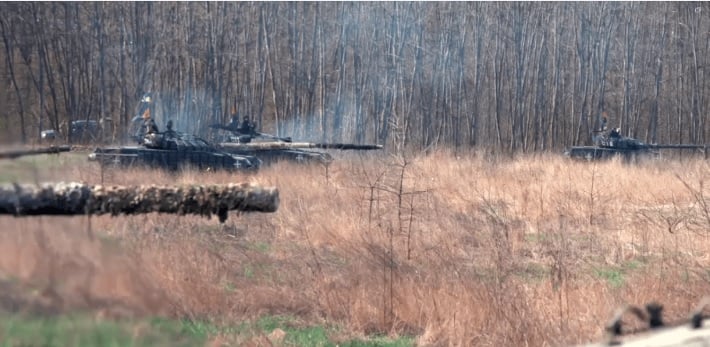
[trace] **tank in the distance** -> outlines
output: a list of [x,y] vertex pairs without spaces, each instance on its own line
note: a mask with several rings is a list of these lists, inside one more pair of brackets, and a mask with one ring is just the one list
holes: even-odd
[[600,129],[595,131],[592,137],[593,145],[589,146],[573,146],[566,148],[564,154],[568,157],[573,159],[588,160],[601,160],[619,157],[626,161],[634,160],[641,157],[647,157],[654,158],[660,155],[659,150],[666,149],[673,149],[680,150],[684,149],[699,150],[707,157],[707,145],[685,144],[648,144],[634,138],[621,135],[621,128],[606,129],[607,120],[604,118]]

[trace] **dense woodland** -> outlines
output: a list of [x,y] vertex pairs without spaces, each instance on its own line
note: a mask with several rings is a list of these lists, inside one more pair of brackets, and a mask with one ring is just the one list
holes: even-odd
[[508,152],[557,150],[569,145],[589,143],[591,133],[606,113],[611,127],[621,127],[622,133],[653,143],[708,143],[710,132],[707,122],[710,90],[705,74],[710,58],[710,7],[708,3],[677,2],[553,2],[255,2],[1,2],[0,7],[0,80],[0,135],[4,140],[36,143],[42,129],[58,129],[65,137],[69,121],[80,119],[110,119],[116,127],[111,136],[119,140],[135,113],[139,98],[149,90],[157,102],[155,116],[160,125],[173,118],[178,130],[204,134],[211,123],[228,121],[232,109],[254,118],[265,132],[305,139],[381,144],[418,150],[444,146],[460,149],[476,147]]

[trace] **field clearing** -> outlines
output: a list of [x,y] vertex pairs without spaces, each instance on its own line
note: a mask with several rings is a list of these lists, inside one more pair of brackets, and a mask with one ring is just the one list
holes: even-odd
[[[0,285],[6,289],[0,297],[0,310],[45,315],[83,312],[98,320],[144,319],[155,316],[227,327],[270,317],[293,317],[295,327],[338,326],[328,336],[332,342],[377,336],[410,337],[417,346],[559,346],[599,340],[608,319],[620,305],[658,301],[664,305],[668,321],[684,318],[710,289],[710,197],[708,161],[696,160],[645,162],[633,166],[614,161],[599,163],[570,162],[552,154],[503,160],[476,153],[464,155],[443,151],[424,156],[405,158],[351,154],[341,155],[327,170],[321,166],[302,167],[284,162],[252,174],[202,173],[190,170],[176,175],[147,170],[103,171],[79,153],[30,157],[0,162],[1,182],[81,181],[93,184],[171,184],[249,182],[279,187],[281,203],[277,213],[231,215],[226,223],[193,216],[152,215],[125,217],[50,217],[28,218],[0,217]],[[214,331],[208,334],[208,344],[269,344],[263,338]]]

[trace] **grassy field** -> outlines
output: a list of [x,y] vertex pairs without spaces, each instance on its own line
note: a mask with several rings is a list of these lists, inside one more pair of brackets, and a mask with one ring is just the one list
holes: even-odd
[[327,170],[320,166],[305,167],[282,163],[251,175],[186,171],[177,175],[141,170],[100,172],[98,166],[79,160],[80,154],[0,163],[0,180],[21,182],[73,180],[97,184],[157,184],[252,182],[280,188],[281,204],[276,214],[232,214],[224,225],[211,218],[166,216],[0,218],[0,301],[2,345],[131,345],[376,346],[560,346],[598,340],[603,336],[603,326],[621,304],[663,303],[667,320],[683,319],[710,288],[710,196],[708,163],[702,160],[658,161],[630,165],[614,161],[599,163],[570,162],[553,155],[504,159],[473,153],[455,155],[444,151],[416,157],[341,155]]

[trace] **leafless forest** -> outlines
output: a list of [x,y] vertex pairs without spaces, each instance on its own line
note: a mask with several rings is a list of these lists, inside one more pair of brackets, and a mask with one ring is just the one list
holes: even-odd
[[4,140],[34,143],[41,129],[55,128],[65,135],[69,120],[110,118],[116,126],[113,135],[117,139],[132,116],[139,96],[151,90],[157,102],[159,124],[173,118],[180,130],[203,133],[209,123],[227,120],[232,108],[254,117],[264,131],[314,139],[378,143],[418,150],[442,145],[458,149],[474,147],[513,152],[550,150],[589,142],[589,134],[606,112],[611,125],[647,142],[706,143],[710,134],[707,119],[710,89],[704,74],[710,60],[710,8],[707,3],[678,2],[506,3],[468,2],[452,3],[384,2],[180,3],[124,2],[4,2],[0,4],[1,59],[0,132]]

